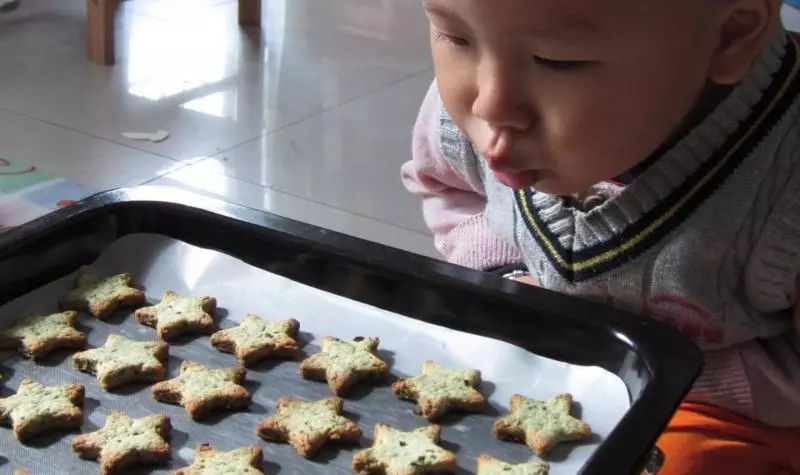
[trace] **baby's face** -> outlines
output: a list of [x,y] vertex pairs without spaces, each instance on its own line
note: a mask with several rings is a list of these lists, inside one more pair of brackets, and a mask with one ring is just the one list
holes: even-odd
[[449,114],[487,160],[500,181],[514,188],[533,186],[546,193],[566,195],[621,174],[649,156],[674,133],[693,108],[708,81],[709,64],[718,40],[710,0],[423,0],[432,28],[433,54],[441,96]]

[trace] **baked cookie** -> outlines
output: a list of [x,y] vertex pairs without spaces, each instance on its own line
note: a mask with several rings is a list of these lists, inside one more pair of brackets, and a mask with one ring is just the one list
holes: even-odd
[[152,387],[152,393],[155,399],[162,402],[184,406],[191,419],[200,419],[212,410],[218,408],[239,409],[248,407],[251,399],[250,393],[242,385],[246,377],[246,370],[242,368],[232,369],[211,369],[197,363],[189,361],[183,361],[181,365],[181,374],[176,378],[158,383]]
[[487,404],[485,398],[477,389],[481,382],[481,373],[476,370],[460,370],[452,371],[445,368],[432,361],[425,361],[422,366],[422,375],[407,379],[400,379],[392,385],[392,391],[397,397],[417,402],[417,412],[429,420],[433,420],[452,410],[479,412],[485,410]]
[[511,414],[500,419],[494,424],[493,433],[498,439],[524,442],[537,456],[545,456],[558,442],[582,440],[588,439],[591,435],[591,429],[589,425],[582,421],[571,416],[572,395],[567,393],[558,395],[547,401],[540,401],[524,397],[520,395],[513,395],[510,400]]
[[540,461],[518,464],[510,464],[499,460],[489,455],[482,455],[478,458],[477,465],[477,471],[476,475],[549,475],[549,464]]
[[252,446],[241,448],[227,452],[218,451],[208,444],[203,444],[196,447],[193,464],[192,465],[173,471],[171,475],[257,475],[265,473],[260,470],[262,459],[262,449]]
[[85,459],[99,460],[101,475],[110,475],[116,473],[125,473],[126,469],[136,464],[161,464],[169,462],[171,458],[171,448],[169,443],[171,424],[169,417],[162,415],[152,415],[138,419],[133,419],[127,415],[119,412],[111,412],[106,419],[104,427],[97,431],[76,436],[71,443],[71,449]]
[[0,333],[0,348],[17,349],[25,357],[35,360],[56,349],[71,348],[84,348],[86,344],[86,336],[81,332],[75,329],[78,319],[77,313],[72,311],[65,312],[42,316],[34,315],[26,317],[21,321]]
[[213,332],[215,328],[214,319],[212,315],[216,309],[216,299],[212,297],[182,297],[173,291],[168,290],[164,292],[162,300],[158,304],[136,310],[135,315],[138,322],[144,325],[156,328],[158,334],[161,339],[168,340],[183,333],[192,333],[209,334]]
[[220,351],[234,354],[242,365],[249,365],[267,357],[294,357],[299,351],[299,347],[295,339],[299,329],[299,321],[292,319],[279,322],[268,322],[255,315],[246,315],[238,327],[219,331],[211,336],[210,341],[213,346]]
[[79,428],[83,422],[83,413],[82,408],[84,397],[84,386],[80,384],[70,384],[59,386],[44,386],[32,380],[26,379],[21,382],[16,395],[0,399],[0,423],[12,426],[15,438],[21,441],[51,429],[68,429]]
[[145,381],[149,382],[162,381],[166,375],[166,369],[163,363],[168,359],[169,347],[166,343],[154,341],[148,342],[130,340],[115,334],[108,336],[106,341],[102,347],[92,349],[73,354],[73,365],[77,370],[96,375],[100,386],[106,390],[133,381]]
[[383,424],[376,424],[374,431],[374,443],[372,447],[357,453],[353,458],[352,467],[355,472],[360,475],[382,474],[389,475],[417,475],[439,473],[449,473],[457,468],[457,460],[456,456],[438,445],[440,443],[441,427],[437,425],[433,425],[421,428],[408,432],[400,431]]
[[343,400],[338,398],[331,398],[313,402],[305,402],[289,397],[283,397],[278,402],[276,415],[260,423],[257,427],[257,434],[262,438],[268,441],[281,442],[289,442],[302,457],[310,457],[319,450],[322,446],[331,441],[340,442],[358,442],[362,435],[360,428],[353,422],[343,416]]
[[379,342],[379,338],[367,338],[356,341],[346,341],[328,336],[323,339],[321,346],[321,352],[311,356],[302,362],[299,369],[303,377],[309,379],[326,381],[335,395],[342,395],[350,386],[359,381],[367,379],[377,379],[384,378],[388,373],[389,369],[387,364],[377,356],[377,349]]
[[105,278],[100,277],[94,274],[86,268],[80,270],[73,289],[60,302],[61,308],[67,310],[76,310],[81,311],[86,310],[98,319],[104,319],[111,315],[119,306],[134,306],[143,304],[145,300],[145,293],[131,285],[131,273],[124,273]]

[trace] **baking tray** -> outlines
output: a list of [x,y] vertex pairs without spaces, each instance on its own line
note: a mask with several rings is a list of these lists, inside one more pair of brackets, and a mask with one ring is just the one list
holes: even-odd
[[[654,441],[698,373],[702,356],[690,341],[665,326],[632,315],[384,247],[256,211],[170,189],[140,188],[104,193],[11,232],[0,239],[0,306],[39,287],[69,285],[66,276],[125,240],[135,239],[137,234],[152,234],[228,255],[286,280],[383,311],[395,313],[425,325],[488,337],[570,365],[593,365],[619,376],[629,393],[632,404],[609,434],[604,433],[582,467],[570,467],[580,474],[638,473]],[[176,420],[175,467],[190,459],[194,443],[209,441],[229,450],[223,427],[236,427],[246,443],[255,443],[250,418],[261,419],[271,410],[270,402],[291,390],[283,388],[260,404],[257,396],[251,413],[225,414],[197,433],[179,409],[158,404],[157,409]],[[410,415],[410,405],[393,399],[386,388],[378,388],[353,402],[366,434],[374,421],[423,424]],[[284,447],[266,445],[267,472],[294,473],[345,473],[351,453],[334,449],[321,465],[305,466]],[[524,458],[524,447],[504,443],[502,452],[463,441],[460,435],[485,424],[485,433],[492,422],[487,416],[472,416],[445,425],[445,440],[457,440],[464,446],[455,445],[465,473],[471,473],[474,450],[485,450],[517,460]],[[86,430],[102,425],[108,398],[100,393],[90,399]],[[55,439],[39,459],[66,458],[62,461],[47,460],[47,466],[71,464],[63,438]],[[44,382],[62,372],[63,360],[48,366],[14,368]],[[323,385],[298,381],[304,398],[325,397]],[[271,367],[264,375],[269,380],[297,370],[289,363]],[[173,350],[173,358],[192,357],[196,341]],[[210,351],[208,357],[215,366],[231,366],[230,358]],[[529,374],[519,370],[520,392],[526,392],[525,381],[540,376],[532,366]],[[374,405],[393,409],[385,414],[375,414]],[[126,401],[148,395],[145,387],[142,395],[126,395]],[[150,297],[164,289],[147,289]],[[426,345],[419,345],[418,353],[426,353]],[[399,374],[415,372],[407,366]],[[566,460],[576,458],[567,451]]]
[[[437,326],[316,289],[247,264],[230,256],[155,234],[131,234],[113,242],[91,266],[99,276],[131,271],[152,301],[158,301],[166,288],[184,295],[213,295],[217,300],[221,327],[239,324],[243,316],[251,312],[274,321],[292,317],[300,321],[305,353],[317,353],[321,339],[328,334],[348,340],[362,336],[379,336],[381,343],[380,352],[396,376],[417,375],[424,360],[430,359],[451,368],[470,368],[482,371],[483,389],[493,408],[483,413],[443,418],[443,441],[457,452],[462,470],[456,473],[473,473],[477,456],[487,452],[505,460],[524,461],[532,455],[526,447],[499,441],[490,435],[492,424],[507,407],[510,396],[518,392],[539,400],[567,391],[576,398],[575,411],[592,424],[593,439],[581,444],[563,444],[551,453],[552,475],[576,474],[630,407],[626,385],[615,375],[598,367],[573,365],[540,357],[508,343]],[[273,414],[278,399],[288,395],[311,401],[330,396],[326,385],[301,380],[296,363],[265,362],[249,370],[246,384],[253,392],[251,411],[232,414],[221,413],[201,423],[190,422],[181,408],[167,406],[154,400],[146,387],[128,386],[119,395],[100,391],[92,377],[75,373],[67,358],[58,357],[35,363],[14,356],[3,364],[14,371],[5,386],[15,388],[24,377],[34,376],[45,385],[81,382],[93,406],[84,430],[100,427],[111,410],[122,411],[136,417],[162,412],[170,416],[179,435],[173,445],[173,468],[191,461],[191,448],[205,442],[225,451],[254,443],[262,445],[254,433],[255,426],[267,415]],[[347,398],[346,408],[367,432],[378,422],[408,430],[429,424],[412,413],[413,405],[396,400],[387,384],[373,389],[365,384]],[[265,458],[285,472],[309,475],[349,473],[354,447],[332,450],[311,462],[300,459],[291,448],[266,445]],[[43,315],[53,311],[53,304],[70,289],[75,276],[68,275],[0,307],[0,321],[9,321],[30,311]],[[91,346],[101,346],[112,332],[137,341],[155,339],[155,330],[139,325],[127,310],[104,323],[87,316],[81,320]],[[39,450],[14,446],[14,462],[39,472],[51,466],[54,458],[69,474],[96,473],[96,468],[71,456],[65,440],[42,456]],[[207,337],[187,338],[171,346],[170,376],[176,376],[181,360],[195,361],[213,368],[236,365],[232,356],[222,355],[210,347]],[[0,430],[0,442],[13,444],[10,432]]]

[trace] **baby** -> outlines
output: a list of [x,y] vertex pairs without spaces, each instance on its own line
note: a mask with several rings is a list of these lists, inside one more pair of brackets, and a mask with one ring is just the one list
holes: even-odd
[[430,23],[436,79],[425,100],[414,132],[413,159],[402,168],[406,188],[422,196],[425,219],[434,233],[436,246],[450,262],[492,272],[514,263],[530,274],[521,278],[553,290],[597,300],[653,317],[686,333],[705,351],[705,369],[658,443],[668,458],[662,474],[800,474],[800,315],[797,295],[800,252],[800,63],[797,44],[780,25],[780,0],[423,0]]

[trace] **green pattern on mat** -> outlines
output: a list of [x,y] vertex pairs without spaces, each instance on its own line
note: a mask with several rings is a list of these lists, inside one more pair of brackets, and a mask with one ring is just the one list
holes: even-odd
[[16,162],[0,157],[0,192],[11,193],[45,182],[53,180],[54,176],[35,167]]

